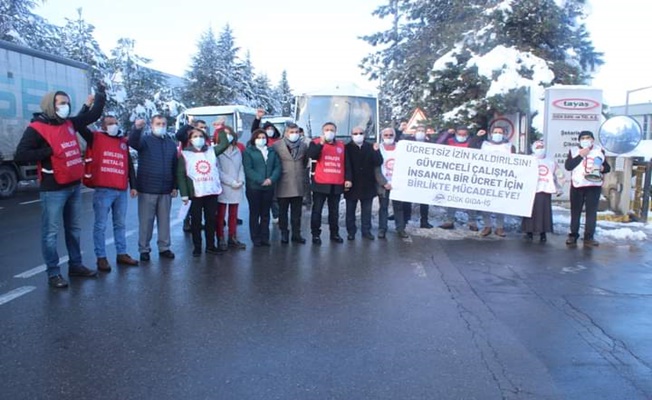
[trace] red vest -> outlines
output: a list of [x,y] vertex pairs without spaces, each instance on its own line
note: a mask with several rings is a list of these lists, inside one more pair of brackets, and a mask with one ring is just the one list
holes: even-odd
[[[318,184],[343,185],[345,180],[344,169],[344,144],[339,141],[335,141],[334,144],[325,143],[322,147],[320,157],[315,166],[314,181]],[[321,139],[318,138],[313,141],[318,144]]]
[[469,139],[466,140],[468,141],[462,142],[457,142],[454,137],[453,138],[449,138],[447,141],[447,145],[453,146],[456,147],[463,147],[468,148],[469,146]]
[[38,164],[38,170],[39,178],[45,173],[51,173],[58,184],[63,185],[81,180],[84,173],[83,163],[80,146],[77,138],[75,129],[71,121],[67,120],[62,125],[52,125],[37,121],[30,123],[30,127],[37,131],[52,148],[53,153],[50,159],[52,167],[52,171],[44,170],[40,162]]
[[127,138],[110,137],[106,134],[99,132],[94,132],[93,142],[93,146],[87,149],[85,162],[83,183],[88,187],[96,187],[123,190],[127,190],[129,169],[128,168],[128,151]]

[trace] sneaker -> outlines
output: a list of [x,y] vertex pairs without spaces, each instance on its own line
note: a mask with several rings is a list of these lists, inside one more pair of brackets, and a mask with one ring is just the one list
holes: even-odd
[[138,261],[132,258],[130,255],[126,254],[118,254],[116,259],[116,263],[120,265],[134,266],[138,266]]
[[106,257],[98,257],[97,260],[96,264],[97,266],[97,270],[103,272],[109,272],[111,271],[111,267]]
[[572,247],[576,246],[577,244],[577,240],[578,240],[577,236],[570,234],[565,242],[567,246]]
[[50,287],[59,289],[68,287],[68,282],[60,275],[56,275],[48,278],[48,284]]
[[454,227],[455,227],[453,222],[445,222],[439,226],[439,228],[449,230],[454,229]]
[[246,249],[246,245],[243,243],[239,241],[238,241],[236,237],[232,237],[228,239],[228,243],[227,244],[229,248],[242,250]]
[[490,232],[492,231],[490,227],[484,227],[480,233],[480,236],[485,237],[492,233]]
[[150,260],[150,254],[146,252],[147,253],[140,253],[140,258],[139,256],[140,261],[145,262],[149,262]]
[[96,277],[97,275],[97,271],[95,270],[88,269],[88,268],[82,265],[82,266],[73,267],[69,267],[68,272],[68,276],[71,277],[84,277],[89,278]]
[[162,258],[173,259],[175,258],[175,254],[170,250],[166,250],[162,252],[159,252],[159,257]]

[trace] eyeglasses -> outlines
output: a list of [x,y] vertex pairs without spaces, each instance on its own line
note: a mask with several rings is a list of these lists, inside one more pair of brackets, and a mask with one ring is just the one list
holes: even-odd
[[364,132],[352,132],[352,135],[364,135]]

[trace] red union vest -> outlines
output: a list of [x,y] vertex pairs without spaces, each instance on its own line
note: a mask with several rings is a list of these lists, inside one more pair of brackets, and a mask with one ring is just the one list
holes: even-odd
[[30,127],[39,133],[52,148],[53,153],[50,158],[52,167],[52,171],[44,169],[39,161],[38,168],[39,179],[41,179],[43,173],[52,174],[55,180],[58,184],[63,185],[81,180],[84,173],[84,169],[80,146],[76,134],[76,132],[71,121],[67,120],[62,125],[52,125],[37,121],[30,123]]
[[[340,141],[335,141],[331,144],[327,143],[323,145],[319,160],[318,159],[315,166],[314,181],[318,184],[343,185],[345,180],[344,171],[344,144]],[[313,143],[319,144],[320,140],[318,137]]]
[[100,132],[94,132],[93,142],[93,146],[87,149],[85,161],[83,184],[89,187],[94,187],[107,188],[121,190],[126,190],[128,186],[128,151],[127,138],[121,137],[112,137]]
[[456,141],[454,137],[451,138],[449,138],[446,142],[447,145],[457,147],[461,147],[468,148],[470,143],[468,138],[465,142],[460,142]]

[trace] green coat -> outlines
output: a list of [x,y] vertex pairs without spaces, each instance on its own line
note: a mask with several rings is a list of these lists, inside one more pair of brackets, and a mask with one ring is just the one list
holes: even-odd
[[[281,175],[281,166],[279,157],[273,147],[268,147],[268,157],[266,162],[261,151],[254,146],[248,145],[243,155],[243,164],[246,181],[246,188],[250,190],[273,190]],[[262,183],[268,178],[272,181],[272,185],[268,186],[262,186]]]
[[[186,175],[186,165],[184,157],[180,156],[178,159],[177,169],[176,173],[178,189],[181,197],[194,198],[194,187],[192,179]],[[223,130],[219,135],[219,144],[212,148],[212,149],[217,157],[224,152],[229,145],[225,132]],[[194,148],[189,144],[186,150],[194,150]],[[205,146],[205,151],[211,151],[211,147]]]

